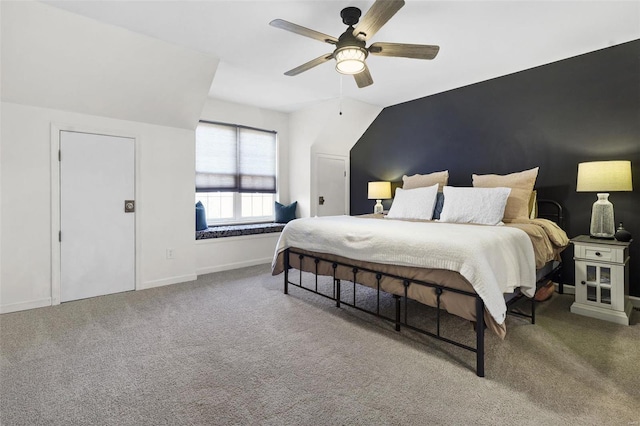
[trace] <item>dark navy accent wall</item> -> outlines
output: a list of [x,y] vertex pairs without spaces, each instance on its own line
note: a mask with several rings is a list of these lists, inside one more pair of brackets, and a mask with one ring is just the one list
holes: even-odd
[[[370,213],[375,202],[367,199],[367,182],[375,180],[400,181],[403,174],[426,173],[449,169],[449,185],[471,186],[471,174],[505,174],[540,166],[536,186],[540,198],[554,199],[565,207],[565,228],[570,237],[588,233],[592,203],[596,200],[596,194],[575,192],[577,164],[584,161],[605,160],[632,160],[634,192],[611,193],[610,199],[614,205],[616,222],[622,221],[636,241],[631,245],[631,295],[640,296],[640,39],[517,73],[390,107],[384,109],[352,149],[350,154],[351,166],[351,214]],[[562,279],[565,283],[573,283],[573,248],[568,248],[563,255],[566,265]]]

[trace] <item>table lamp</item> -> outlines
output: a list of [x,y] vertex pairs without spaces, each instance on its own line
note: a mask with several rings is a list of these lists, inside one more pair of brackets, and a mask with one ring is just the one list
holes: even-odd
[[613,205],[608,199],[609,192],[620,191],[632,191],[631,161],[596,161],[594,162],[586,162],[578,164],[577,186],[576,192],[596,192],[598,199],[593,203],[590,230],[590,236],[593,238],[608,239],[613,239],[615,232],[615,225]]
[[374,214],[382,214],[384,209],[381,200],[384,199],[391,199],[391,183],[386,181],[376,181],[374,182],[368,182],[368,199],[375,199],[376,203],[374,207]]

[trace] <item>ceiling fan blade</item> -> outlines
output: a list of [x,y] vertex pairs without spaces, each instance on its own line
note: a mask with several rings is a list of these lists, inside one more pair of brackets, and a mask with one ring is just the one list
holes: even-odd
[[281,19],[275,19],[270,22],[269,25],[295,33],[301,35],[315,39],[324,42],[331,44],[336,44],[338,41],[338,39],[332,36],[313,30],[301,26]]
[[371,54],[381,56],[402,57],[420,59],[434,59],[439,51],[439,46],[431,45],[407,44],[378,42],[380,43],[373,43],[368,49]]
[[373,80],[368,68],[366,64],[365,65],[365,69],[361,72],[357,74],[354,74],[354,77],[357,84],[359,88],[363,88],[373,84]]
[[403,7],[405,3],[404,0],[377,0],[375,2],[360,21],[353,32],[353,35],[362,40],[368,40],[388,21],[392,18],[399,9]]
[[326,54],[314,59],[284,73],[288,76],[293,76],[297,75],[314,67],[332,59],[333,57],[333,53],[329,53],[331,54]]

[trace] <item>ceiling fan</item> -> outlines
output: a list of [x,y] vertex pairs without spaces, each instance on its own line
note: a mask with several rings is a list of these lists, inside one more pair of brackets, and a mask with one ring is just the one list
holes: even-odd
[[376,32],[404,6],[404,0],[376,0],[364,17],[360,21],[361,9],[354,7],[343,8],[340,15],[344,24],[350,27],[338,38],[280,19],[276,19],[270,22],[271,26],[282,29],[334,45],[334,51],[312,60],[286,72],[285,75],[294,76],[332,59],[336,59],[336,70],[341,73],[354,75],[358,87],[363,88],[374,83],[365,61],[369,54],[383,56],[402,57],[420,59],[434,59],[439,51],[439,46],[431,45],[407,44],[376,42],[372,44],[367,48],[366,43]]

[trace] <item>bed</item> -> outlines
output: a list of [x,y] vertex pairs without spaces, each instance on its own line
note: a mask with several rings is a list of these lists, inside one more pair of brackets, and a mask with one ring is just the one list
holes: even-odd
[[[484,327],[503,338],[506,334],[505,318],[508,313],[525,317],[535,324],[535,302],[533,296],[538,288],[550,281],[560,268],[560,253],[568,244],[567,236],[561,228],[563,216],[561,206],[553,201],[537,200],[539,218],[505,220],[502,226],[450,223],[428,220],[404,219],[396,220],[385,218],[381,215],[345,216],[297,219],[286,226],[280,238],[272,264],[272,274],[284,273],[284,291],[287,295],[291,285],[322,295],[335,301],[337,308],[344,304],[393,322],[397,331],[405,327],[476,353],[476,374],[484,378]],[[475,331],[475,347],[441,335],[440,311],[445,311],[471,322]],[[437,308],[435,329],[427,330],[409,322],[409,299]],[[365,309],[356,304],[356,285],[374,288],[377,300],[374,309]],[[395,300],[395,312],[391,316],[380,312],[380,294],[390,293]],[[329,293],[318,290],[318,276],[332,277],[333,289]],[[347,280],[353,287],[353,300],[343,300],[341,288]],[[316,278],[310,284],[304,285],[302,271]],[[299,271],[298,280],[292,281],[291,268]]]

